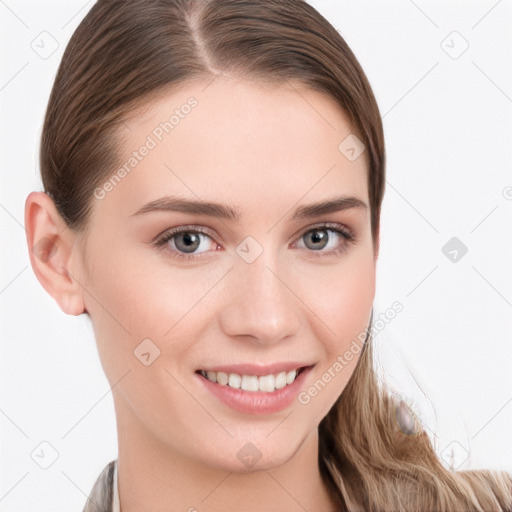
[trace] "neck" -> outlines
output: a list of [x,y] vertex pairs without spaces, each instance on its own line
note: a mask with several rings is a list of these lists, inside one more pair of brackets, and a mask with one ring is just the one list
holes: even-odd
[[303,512],[308,509],[317,512],[333,512],[336,508],[335,501],[331,498],[327,484],[323,481],[318,465],[318,434],[316,430],[311,433],[288,461],[276,468],[242,473],[227,471],[203,464],[197,460],[191,460],[154,437],[138,420],[137,416],[116,409],[118,441],[118,485],[121,512],[146,512],[158,510],[180,510],[190,512],[205,510],[212,512],[240,511],[249,512],[268,512],[272,511]]

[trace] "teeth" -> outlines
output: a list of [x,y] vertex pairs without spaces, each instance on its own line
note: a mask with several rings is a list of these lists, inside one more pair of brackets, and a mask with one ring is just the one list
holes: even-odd
[[239,389],[241,385],[241,376],[237,374],[233,373],[230,373],[228,383],[230,387],[234,388]]
[[258,378],[257,376],[253,376],[243,375],[241,379],[241,388],[245,391],[258,391],[259,387],[259,383]]
[[241,389],[245,391],[257,391],[272,392],[276,390],[281,389],[288,385],[292,384],[298,375],[298,369],[287,372],[284,371],[277,374],[271,374],[263,376],[245,375],[241,375],[234,373],[217,372],[201,370],[201,374],[210,381],[224,386],[228,385],[233,388],[237,389]]
[[215,374],[216,373],[216,379],[218,384],[223,385],[227,385],[228,381],[228,376],[227,374],[223,372],[210,372],[212,375],[212,373]]
[[275,387],[275,379],[274,375],[270,374],[272,375],[261,376],[258,378],[258,382],[259,390],[267,392],[271,392],[274,391]]
[[286,386],[286,381],[287,373],[283,371],[276,375],[275,384],[276,389],[280,389]]

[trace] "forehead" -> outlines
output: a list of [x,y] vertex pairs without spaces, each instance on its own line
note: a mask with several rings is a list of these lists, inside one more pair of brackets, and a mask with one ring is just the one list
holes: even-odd
[[328,95],[293,82],[278,84],[260,84],[239,80],[217,78],[209,82],[191,82],[177,89],[154,96],[130,117],[120,131],[119,169],[124,166],[123,178],[108,195],[127,216],[134,212],[133,206],[142,204],[167,194],[206,199],[243,205],[252,211],[261,210],[262,202],[275,204],[296,203],[303,197],[310,202],[335,194],[356,195],[367,202],[367,166],[366,151],[357,159],[347,158],[343,142],[355,136],[348,116],[335,100]]

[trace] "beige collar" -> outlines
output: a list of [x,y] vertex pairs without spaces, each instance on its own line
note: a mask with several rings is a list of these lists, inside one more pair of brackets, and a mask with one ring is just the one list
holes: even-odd
[[112,505],[112,512],[120,512],[120,504],[118,488],[118,472],[117,470],[118,464],[116,460],[113,478],[113,482]]

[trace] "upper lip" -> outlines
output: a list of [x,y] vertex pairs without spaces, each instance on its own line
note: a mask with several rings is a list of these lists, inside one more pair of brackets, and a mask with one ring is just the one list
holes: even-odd
[[260,376],[275,374],[285,371],[287,372],[293,370],[311,366],[313,365],[311,364],[293,361],[281,362],[264,365],[252,364],[213,365],[200,368],[197,370],[231,373]]

